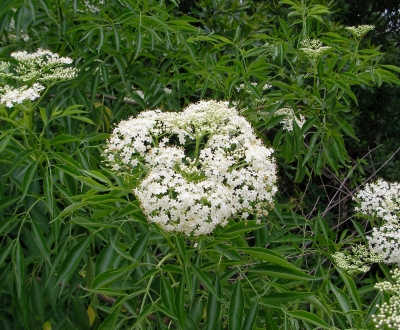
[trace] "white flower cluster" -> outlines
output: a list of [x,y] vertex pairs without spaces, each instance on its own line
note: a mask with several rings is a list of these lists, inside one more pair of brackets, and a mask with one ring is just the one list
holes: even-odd
[[352,33],[354,35],[358,37],[361,37],[368,33],[370,31],[374,29],[374,26],[372,25],[361,25],[357,26],[347,27],[345,28]]
[[189,106],[180,113],[164,113],[158,110],[142,112],[136,117],[120,123],[114,130],[107,144],[104,154],[106,161],[113,169],[123,173],[131,173],[139,166],[147,169],[147,176],[134,191],[149,221],[157,224],[167,231],[179,232],[189,236],[197,236],[211,233],[219,225],[223,226],[227,224],[228,219],[233,217],[247,218],[250,213],[260,216],[273,204],[273,197],[276,192],[276,168],[275,161],[272,157],[273,150],[264,146],[254,133],[249,122],[225,102],[209,101],[203,101]]
[[104,4],[104,0],[101,0],[97,1],[97,5],[96,3],[93,2],[95,1],[84,0],[85,8],[90,12],[94,14],[98,14],[100,12],[100,8],[99,6]]
[[[264,91],[271,88],[273,86],[269,84],[264,84],[262,88],[262,91]],[[240,84],[239,87],[236,87],[237,92],[238,91],[246,89],[245,86],[245,84]],[[256,82],[251,82],[250,84],[255,87],[257,87],[258,83]]]
[[18,80],[23,85],[18,88],[6,85],[0,88],[0,103],[4,104],[8,107],[12,107],[15,103],[20,104],[25,100],[34,100],[40,97],[40,93],[46,88],[38,82],[52,82],[69,80],[75,78],[77,74],[77,69],[73,68],[65,68],[60,66],[72,63],[72,59],[66,57],[62,57],[47,50],[39,49],[34,53],[28,53],[25,51],[15,52],[10,55],[18,61],[18,65],[15,69],[15,74],[10,72],[10,63],[6,62],[0,62],[0,75]]
[[381,218],[384,222],[380,228],[373,228],[372,234],[367,239],[369,244],[369,248],[372,252],[382,255],[384,263],[395,263],[400,265],[400,189],[400,183],[389,183],[381,179],[376,182],[366,185],[364,189],[360,190],[354,198],[359,204],[354,210],[366,216]]
[[380,306],[379,305],[375,306],[380,309],[378,315],[372,315],[373,322],[376,323],[376,329],[382,329],[386,325],[387,327],[395,329],[400,330],[400,269],[397,268],[391,271],[393,279],[395,280],[395,283],[393,284],[387,281],[375,284],[375,288],[387,293],[391,294],[389,301],[389,303],[385,302]]
[[361,205],[355,208],[355,211],[368,216],[381,218],[390,224],[399,224],[400,208],[400,183],[389,183],[381,179],[374,183],[367,184],[363,190],[360,190],[354,199]]
[[301,50],[308,56],[312,58],[316,58],[321,56],[323,52],[331,48],[327,46],[322,46],[322,42],[317,39],[313,39],[307,38],[301,41],[302,48],[301,46],[300,50]]
[[378,229],[374,227],[371,236],[367,237],[368,242],[370,250],[383,256],[383,261],[388,264],[394,263],[400,266],[400,225],[386,224]]
[[77,69],[73,68],[65,68],[61,66],[72,63],[72,59],[68,57],[60,57],[59,55],[48,50],[39,49],[34,53],[28,53],[25,51],[15,52],[10,55],[19,61],[18,66],[15,70],[19,75],[13,77],[23,82],[40,81],[44,82],[49,81],[60,81],[69,80],[75,78],[77,74]]
[[31,87],[23,86],[19,88],[15,88],[8,86],[6,86],[3,88],[0,87],[0,104],[6,104],[7,107],[12,107],[14,103],[21,104],[23,101],[28,99],[32,101],[40,97],[40,93],[45,87],[35,82]]
[[283,115],[287,116],[280,122],[283,126],[283,129],[289,131],[293,131],[293,121],[294,123],[294,120],[301,129],[305,122],[306,121],[304,116],[300,114],[300,118],[298,118],[295,114],[293,109],[291,108],[281,108],[274,113],[274,116]]
[[366,273],[370,268],[368,264],[382,261],[382,256],[369,250],[366,246],[362,245],[358,245],[352,248],[352,255],[347,255],[342,252],[336,252],[333,256],[335,264],[339,267],[344,270],[349,274],[354,274],[359,272]]

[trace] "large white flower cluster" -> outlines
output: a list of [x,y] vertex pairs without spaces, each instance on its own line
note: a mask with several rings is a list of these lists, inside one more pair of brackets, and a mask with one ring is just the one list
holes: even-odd
[[105,160],[113,169],[122,173],[133,173],[139,168],[146,169],[147,175],[136,189],[135,193],[149,221],[157,224],[167,231],[174,231],[189,236],[197,236],[211,233],[218,225],[225,226],[229,218],[236,217],[247,218],[250,213],[259,216],[273,204],[273,197],[276,192],[276,163],[272,157],[273,149],[265,147],[260,139],[255,135],[249,122],[234,109],[229,107],[227,103],[214,101],[203,101],[189,106],[180,113],[165,113],[158,110],[143,112],[136,117],[122,122],[115,128],[104,151]]

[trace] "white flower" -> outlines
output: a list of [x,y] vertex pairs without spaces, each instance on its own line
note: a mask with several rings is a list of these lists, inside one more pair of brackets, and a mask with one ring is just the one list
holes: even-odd
[[135,89],[132,91],[140,97],[140,98],[144,99],[145,97],[143,91]]
[[276,189],[276,166],[272,154],[273,150],[266,148],[254,133],[250,124],[233,108],[229,108],[227,103],[212,101],[202,101],[187,107],[182,113],[164,113],[160,111],[146,111],[127,121],[122,121],[114,130],[104,151],[104,157],[109,165],[125,173],[132,173],[137,165],[147,168],[147,176],[134,191],[149,221],[156,223],[166,231],[175,231],[188,235],[198,236],[211,233],[218,225],[224,226],[231,217],[244,218],[257,209],[271,207]]
[[352,248],[352,254],[348,255],[342,252],[337,252],[332,255],[334,259],[335,264],[340,268],[344,270],[349,274],[354,274],[358,272],[366,272],[370,269],[369,264],[376,262],[380,262],[384,259],[382,255],[374,251],[370,251],[366,246],[362,245],[358,245]]
[[62,66],[72,63],[72,59],[68,57],[60,57],[59,55],[48,50],[39,49],[34,53],[28,53],[25,51],[21,51],[12,53],[11,56],[18,60],[18,65],[15,70],[17,74],[12,77],[25,83],[36,80],[37,81],[63,81],[75,78],[77,74],[77,68],[63,68]]
[[374,26],[372,25],[360,25],[356,27],[354,26],[350,27],[346,27],[346,29],[352,33],[354,35],[358,37],[361,37],[368,33],[370,31],[374,29]]
[[389,303],[383,302],[381,306],[377,305],[379,309],[378,314],[372,315],[373,322],[376,323],[376,327],[381,329],[385,326],[395,329],[400,330],[400,270],[397,268],[391,271],[393,279],[396,281],[393,283],[386,281],[375,284],[375,288],[392,295],[389,299]]
[[397,225],[399,224],[400,206],[400,183],[395,182],[393,183],[389,183],[381,179],[374,183],[367,184],[364,189],[360,190],[354,199],[360,204],[354,209],[360,213],[368,216],[381,218],[389,224]]
[[0,103],[4,104],[8,107],[12,107],[16,103],[21,104],[24,100],[28,100],[28,99],[32,101],[40,97],[40,93],[45,87],[37,83],[36,83],[31,86],[32,87],[24,86],[15,89],[9,86],[5,86],[4,88],[0,88]]
[[383,261],[388,264],[393,263],[400,265],[400,226],[398,225],[386,224],[378,229],[374,227],[371,236],[367,237],[369,244],[370,250],[374,252],[383,256]]
[[274,116],[283,115],[287,116],[280,122],[283,126],[283,129],[289,131],[293,131],[293,122],[294,120],[301,129],[305,122],[306,121],[303,115],[299,114],[299,119],[295,114],[293,109],[291,108],[281,108],[274,113]]
[[331,48],[327,46],[322,46],[322,42],[317,39],[313,39],[307,38],[301,41],[302,48],[301,46],[300,50],[301,50],[308,56],[312,58],[316,58],[322,55],[322,53]]

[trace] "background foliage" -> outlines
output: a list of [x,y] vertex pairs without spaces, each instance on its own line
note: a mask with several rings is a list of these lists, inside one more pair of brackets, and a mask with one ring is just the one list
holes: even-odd
[[[374,177],[381,165],[390,160],[378,174],[399,181],[398,134],[398,41],[396,36],[398,8],[389,2],[372,3],[364,7],[371,15],[364,15],[347,0],[345,6],[331,4],[326,1],[238,1],[234,0],[170,1],[105,0],[101,1],[3,0],[0,10],[0,58],[15,64],[9,54],[19,50],[34,52],[40,47],[72,58],[80,73],[76,79],[51,86],[39,104],[30,104],[33,110],[30,126],[18,109],[0,105],[0,167],[0,323],[3,329],[136,329],[335,329],[373,329],[371,316],[376,310],[375,305],[388,298],[374,289],[374,282],[388,275],[388,267],[381,265],[362,277],[350,277],[333,266],[331,254],[364,239],[374,222],[353,220],[351,196],[362,183]],[[132,192],[136,180],[124,181],[103,165],[100,151],[114,124],[146,109],[160,108],[165,111],[180,111],[185,105],[201,99],[221,99],[234,103],[251,122],[266,145],[275,147],[280,173],[280,188],[275,207],[259,225],[252,221],[231,224],[197,241],[167,234],[147,223]],[[307,122],[301,127],[295,123],[292,131],[283,130],[275,111],[290,106],[297,116],[304,115]],[[305,38],[318,39],[331,48],[318,57],[310,58],[300,49]],[[376,24],[376,29],[361,39],[344,29],[349,23]]]

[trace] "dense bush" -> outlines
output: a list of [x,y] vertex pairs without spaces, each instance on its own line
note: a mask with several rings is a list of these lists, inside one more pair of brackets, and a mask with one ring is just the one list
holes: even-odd
[[[386,55],[368,38],[374,26],[343,26],[337,7],[330,8],[326,1],[263,1],[231,0],[173,1],[133,0],[37,1],[3,0],[0,9],[0,173],[0,325],[4,329],[238,329],[374,329],[376,324],[399,328],[381,319],[394,303],[392,284],[374,284],[390,279],[391,257],[381,258],[372,240],[380,233],[392,233],[384,216],[358,209],[360,219],[353,219],[356,191],[378,171],[366,144],[397,142],[394,86],[399,85],[397,61]],[[380,110],[374,131],[383,135],[372,138],[364,133],[362,116],[372,116],[371,99]],[[396,225],[399,195],[394,192],[382,205],[389,209]],[[399,175],[394,162],[385,167],[385,178],[395,180]],[[396,149],[388,144],[380,150],[383,164]],[[373,267],[361,277],[355,270],[366,270]],[[196,102],[218,100],[226,103]]]

